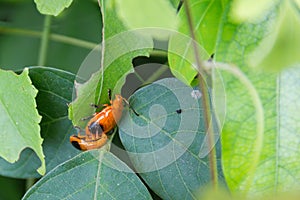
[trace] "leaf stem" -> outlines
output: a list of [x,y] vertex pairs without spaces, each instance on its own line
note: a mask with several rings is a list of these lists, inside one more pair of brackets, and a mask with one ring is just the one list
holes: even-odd
[[188,23],[189,28],[192,39],[192,42],[194,53],[195,58],[198,71],[199,87],[202,93],[202,102],[204,117],[205,129],[207,130],[208,140],[208,149],[212,149],[211,150],[208,155],[209,157],[210,172],[212,184],[215,189],[218,187],[218,173],[217,169],[216,152],[214,148],[213,149],[214,141],[213,125],[211,122],[211,112],[210,99],[209,92],[206,86],[205,77],[206,74],[204,70],[203,64],[200,58],[200,52],[198,48],[197,43],[196,36],[194,32],[192,18],[189,5],[189,0],[184,0],[184,5]]
[[153,82],[159,78],[163,73],[169,69],[169,67],[165,65],[161,65],[161,67],[157,70],[146,80],[145,80],[143,84],[145,84],[143,85],[151,83]]
[[[67,44],[84,48],[89,49],[93,49],[98,45],[95,43],[86,41],[71,37],[58,34],[50,33],[49,38],[50,40]],[[20,35],[33,37],[40,38],[42,37],[42,32],[38,31],[34,31],[25,29],[14,28],[0,27],[0,33],[8,33],[16,35]]]
[[46,60],[48,47],[50,32],[51,22],[51,18],[53,18],[49,15],[46,15],[44,21],[43,33],[42,35],[40,48],[39,52],[38,63],[39,66],[44,66],[46,64]]

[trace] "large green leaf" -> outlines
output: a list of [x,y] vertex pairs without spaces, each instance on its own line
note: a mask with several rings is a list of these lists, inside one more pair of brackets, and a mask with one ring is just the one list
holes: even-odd
[[0,156],[9,162],[12,163],[16,162],[19,158],[21,151],[26,148],[31,148],[36,153],[40,160],[41,165],[37,171],[41,174],[45,174],[46,171],[43,150],[41,145],[43,140],[40,135],[40,130],[39,123],[41,118],[36,109],[36,104],[35,99],[37,91],[32,85],[28,75],[28,69],[25,69],[21,75],[17,75],[10,71],[0,70],[0,125],[2,128],[0,135]]
[[[204,60],[208,59],[215,51],[215,46],[220,23],[224,7],[222,1],[191,0],[189,8],[190,6],[194,32],[195,30],[197,46],[200,51],[200,57]],[[196,63],[194,53],[193,45],[193,41],[190,35],[189,24],[187,20],[185,9],[182,7],[178,15],[180,23],[178,33],[174,33],[170,39],[169,45],[169,49],[168,53],[169,63],[173,74],[178,78],[187,84],[190,85],[194,79],[197,73],[197,71],[193,65]]]
[[[209,183],[211,179],[207,155],[210,150],[203,148],[205,145],[206,130],[205,132],[201,102],[199,98],[192,95],[199,91],[187,86],[175,78],[168,78],[156,82],[137,91],[130,99],[130,105],[135,108],[139,116],[137,116],[131,112],[124,113],[122,120],[119,125],[119,131],[121,140],[130,157],[135,169],[141,176],[155,193],[164,199],[189,199],[196,198],[194,192]],[[222,172],[218,171],[222,181]]]
[[34,0],[40,13],[47,15],[52,15],[56,16],[61,13],[64,9],[69,7],[73,1],[74,0],[55,0],[57,1],[49,0]]
[[[93,64],[100,70],[93,74],[89,80],[83,84],[76,84],[76,99],[71,104],[69,110],[69,117],[75,125],[83,126],[86,124],[81,119],[90,115],[95,111],[88,105],[92,103],[101,104],[109,102],[107,91],[108,89],[112,89],[114,93],[120,93],[122,85],[123,85],[128,74],[133,72],[132,59],[142,55],[146,56],[153,47],[152,39],[141,34],[137,31],[125,31],[127,30],[116,14],[113,2],[104,0],[101,4],[102,15],[104,26],[103,34],[105,42],[101,44],[101,52],[98,47],[91,53],[97,56]],[[81,70],[82,72],[89,70],[90,66],[82,65]]]
[[62,164],[50,172],[38,182],[27,192],[23,198],[25,200],[30,199],[34,200],[47,199],[47,198],[52,199],[152,199],[146,188],[133,171],[111,153],[104,150],[96,150],[85,152]]
[[[46,66],[53,66],[76,74],[79,66],[91,49],[92,43],[98,44],[101,39],[101,29],[102,25],[99,21],[99,7],[97,2],[93,1],[74,1],[70,9],[68,9],[59,17],[52,18],[51,22],[51,34],[48,49]],[[37,12],[32,0],[28,1],[17,1],[8,3],[1,1],[0,6],[1,19],[0,26],[1,37],[0,38],[0,64],[1,68],[12,70],[19,70],[26,66],[31,66],[37,63],[42,32],[38,30],[43,30],[43,24],[44,16]],[[9,18],[9,22],[4,20]],[[71,36],[66,38],[61,36]],[[17,53],[18,59],[15,58]],[[91,45],[83,45],[87,43]]]
[[[42,117],[42,120],[40,124],[41,128],[41,134],[44,139],[43,144],[43,150],[45,155],[46,165],[46,170],[49,171],[66,160],[74,156],[79,152],[72,147],[69,142],[69,137],[74,131],[71,121],[68,118],[68,108],[67,104],[71,101],[72,97],[73,83],[75,75],[67,72],[51,68],[39,67],[33,67],[28,71],[33,84],[39,91],[36,98],[38,111]],[[16,163],[12,164],[0,159],[0,169],[2,175],[14,177],[18,178],[39,177],[35,170],[40,163],[37,156],[30,149],[26,149],[21,155],[20,159]]]
[[277,157],[272,159],[278,162],[275,164],[276,170],[274,170],[274,176],[278,181],[275,185],[279,190],[284,191],[292,189],[298,190],[300,186],[300,169],[298,168],[300,160],[300,149],[299,145],[300,139],[300,113],[298,112],[300,108],[299,97],[300,99],[300,64],[290,69],[283,71],[278,78],[278,83],[277,88],[280,93],[277,96],[278,101],[277,106],[277,119],[278,125],[276,135],[276,140],[273,141],[273,145],[277,145],[274,153]]
[[[299,160],[298,156],[290,157],[297,152],[299,153],[299,148],[290,148],[287,143],[300,140],[295,138],[299,135],[299,131],[295,129],[285,129],[285,122],[289,122],[291,127],[297,127],[299,123],[294,120],[298,117],[296,112],[289,112],[284,109],[286,102],[290,102],[295,96],[299,96],[298,90],[299,84],[296,80],[299,75],[299,69],[292,72],[283,72],[283,75],[279,74],[269,73],[252,68],[247,67],[247,58],[252,51],[268,36],[270,27],[272,27],[278,18],[278,4],[275,4],[268,10],[254,23],[236,23],[232,22],[229,11],[231,5],[229,4],[225,10],[217,44],[216,53],[216,60],[224,62],[233,63],[239,66],[241,71],[246,75],[256,90],[259,100],[262,104],[264,113],[262,121],[257,122],[258,112],[251,100],[253,97],[249,89],[237,79],[230,74],[222,72],[225,88],[226,86],[227,107],[226,120],[222,134],[222,160],[224,173],[228,185],[231,190],[252,194],[257,194],[276,191],[283,191],[291,189],[299,184],[299,170],[295,165]],[[257,132],[257,126],[264,127],[263,133]],[[299,106],[299,102],[294,102],[293,107]],[[291,89],[295,93],[288,94]]]
[[[281,67],[289,66],[297,61],[297,52],[298,39],[291,39],[295,31],[288,31],[293,27],[279,21],[282,16],[291,16],[292,12],[282,9],[288,2],[273,1],[255,20],[238,22],[233,18],[231,1],[222,1],[222,7],[220,2],[212,1],[208,2],[200,0],[194,0],[191,5],[192,12],[195,3],[206,5],[198,10],[199,16],[193,22],[200,22],[206,25],[206,30],[215,30],[211,26],[218,27],[216,32],[212,31],[212,39],[210,33],[202,33],[195,24],[197,42],[209,51],[209,47],[202,43],[202,38],[208,37],[207,41],[215,50],[215,57],[217,61],[236,64],[240,69],[233,68],[229,70],[232,74],[221,72],[226,90],[227,113],[222,139],[223,155],[222,159],[224,172],[229,188],[233,191],[240,191],[254,193],[268,192],[276,190],[282,191],[297,186],[299,177],[297,168],[292,164],[287,164],[286,157],[300,150],[296,148],[288,151],[286,145],[282,148],[278,146],[283,136],[289,142],[288,136],[292,133],[282,132],[281,122],[283,113],[278,111],[284,99],[289,99],[288,95],[283,96],[278,92],[284,82],[278,82],[282,77],[277,74],[265,72],[257,68],[248,68],[250,58],[251,63],[259,63],[263,58],[269,62],[265,68],[274,67],[269,60]],[[181,68],[184,82],[190,83],[196,71],[185,66]],[[211,23],[205,16],[206,11],[212,10],[219,3],[220,12],[209,12],[213,19],[220,19]],[[276,27],[281,24],[280,33],[288,33],[282,38],[283,34],[276,34],[280,37],[271,37]],[[173,62],[174,57],[169,53],[171,68],[178,70],[178,61]],[[297,44],[284,48],[281,44],[290,44],[290,40]],[[242,84],[246,81],[252,85],[254,92],[249,90],[249,86]],[[247,76],[235,78],[233,74],[243,74]],[[253,105],[254,93],[258,95],[258,99]],[[262,103],[264,115],[257,108],[261,106],[260,102]],[[283,175],[284,172],[290,174],[293,179]],[[290,118],[297,118],[296,114],[292,113]],[[286,56],[282,60],[279,51]],[[298,158],[291,159],[291,163],[295,163]],[[289,165],[286,171],[281,166]],[[272,41],[275,47],[270,51]],[[189,35],[188,29],[182,32]],[[259,117],[264,120],[258,122]],[[285,54],[284,51],[293,52]],[[268,48],[268,51],[261,51]],[[244,82],[239,81],[244,78]],[[298,29],[297,25],[294,30]],[[190,66],[194,63],[190,62]]]

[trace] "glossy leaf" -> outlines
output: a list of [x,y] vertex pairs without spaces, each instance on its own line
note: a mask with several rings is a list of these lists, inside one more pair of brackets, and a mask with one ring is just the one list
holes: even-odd
[[[76,84],[76,99],[70,104],[69,113],[69,117],[73,122],[73,124],[84,127],[85,123],[80,119],[89,116],[95,112],[93,108],[88,105],[92,103],[99,104],[108,103],[109,101],[107,93],[108,89],[112,90],[114,95],[120,93],[122,85],[124,84],[126,76],[133,71],[132,61],[135,57],[144,55],[146,57],[153,47],[153,43],[151,38],[140,35],[138,31],[125,31],[127,30],[123,24],[118,18],[115,12],[114,4],[110,1],[104,0],[101,5],[102,7],[102,13],[105,25],[104,30],[105,43],[102,43],[101,50],[99,52],[99,47],[92,52],[96,56],[94,65],[101,70],[94,73],[88,81],[83,84]],[[90,67],[83,65],[81,71],[89,70]],[[104,57],[101,57],[103,51]]]
[[38,9],[40,13],[47,15],[52,15],[56,16],[61,13],[64,9],[69,7],[73,1],[74,0],[59,0],[55,1],[49,0],[34,0],[35,4],[36,2],[37,9]]
[[104,150],[91,151],[85,152],[62,164],[57,167],[50,172],[38,182],[27,192],[23,198],[24,200],[45,199],[105,199],[152,199],[146,188],[133,171],[111,153]]
[[[222,1],[212,1],[194,0],[190,0],[190,8],[192,17],[193,27],[195,31],[196,37],[196,41],[198,48],[200,51],[200,56],[202,60],[207,60],[215,51],[215,45],[217,41],[217,36],[222,15],[224,8]],[[186,84],[190,85],[194,79],[197,74],[196,66],[194,66],[196,62],[194,54],[193,41],[190,35],[189,24],[187,20],[186,11],[184,7],[182,7],[178,15],[180,23],[178,31],[180,33],[173,34],[171,38],[170,38],[168,55],[170,67],[174,75]]]
[[[185,85],[177,79],[171,78],[158,81],[135,92],[130,99],[130,105],[135,108],[139,116],[137,116],[131,112],[127,112],[123,117],[119,125],[119,131],[121,140],[130,157],[135,169],[141,176],[154,192],[164,199],[190,199],[195,198],[195,191],[209,183],[211,179],[208,161],[206,157],[209,151],[204,152],[201,148],[204,144],[206,133],[204,126],[204,122],[201,103],[200,99],[193,96],[193,92],[197,91]],[[222,182],[222,172],[219,170],[220,179]],[[203,157],[198,155],[204,155]]]
[[28,69],[25,69],[21,75],[17,75],[11,71],[0,70],[0,125],[2,128],[0,135],[0,156],[9,162],[12,163],[16,162],[19,158],[21,151],[26,148],[31,148],[37,155],[41,163],[41,164],[37,171],[41,174],[45,174],[45,163],[42,145],[43,140],[40,135],[40,130],[39,123],[42,117],[37,113],[35,99],[37,91],[32,85],[28,75]]
[[[45,156],[46,164],[46,170],[49,171],[64,161],[69,159],[79,153],[76,149],[72,147],[69,141],[69,136],[75,131],[71,122],[67,116],[68,107],[67,104],[71,101],[73,86],[75,75],[67,72],[51,68],[39,67],[33,67],[28,71],[33,84],[39,91],[36,98],[38,111],[42,117],[42,120],[40,124],[41,128],[41,134],[44,140],[42,145]],[[27,149],[22,152],[20,159],[16,163],[12,164],[8,163],[4,160],[0,160],[0,169],[2,175],[14,177],[18,178],[39,177],[35,170],[40,163],[37,156],[29,149]]]

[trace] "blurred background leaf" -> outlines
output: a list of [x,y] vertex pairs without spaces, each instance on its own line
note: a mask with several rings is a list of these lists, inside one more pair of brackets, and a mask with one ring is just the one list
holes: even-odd
[[[97,2],[89,0],[87,1],[74,1],[70,7],[57,17],[52,17],[51,32],[48,52],[46,66],[50,66],[76,73],[82,62],[86,56],[101,40],[101,17]],[[19,70],[26,66],[33,66],[37,65],[40,42],[43,25],[44,16],[37,11],[33,1],[18,1],[14,3],[8,2],[0,2],[0,64],[1,68],[6,69]],[[64,38],[52,38],[53,34],[59,34],[59,36],[67,36],[78,39],[81,41],[92,43],[89,45],[83,45],[78,41],[70,42]],[[30,31],[37,31],[37,33],[31,33]],[[25,33],[22,31],[29,31]]]
[[300,58],[299,54],[300,50],[300,18],[299,11],[291,1],[283,1],[280,6],[279,15],[275,25],[270,27],[271,31],[270,35],[263,40],[255,51],[248,57],[248,62],[251,66],[263,68],[263,69],[276,72],[294,65],[300,63]]
[[44,0],[34,0],[35,4],[36,2],[37,9],[38,9],[40,13],[47,15],[52,15],[56,16],[61,13],[64,9],[69,7],[73,1],[74,0],[62,0],[58,1]]
[[[220,1],[209,1],[189,0],[190,3],[189,7],[191,11],[192,21],[196,37],[196,40],[200,54],[201,60],[208,60],[215,51],[217,41],[217,37],[224,7],[223,3]],[[185,6],[184,4],[177,16],[179,23],[180,21],[178,32],[173,34],[170,38],[169,44],[168,55],[169,63],[172,73],[179,79],[188,85],[191,85],[194,79],[198,72],[197,72],[195,64],[196,62],[194,54],[193,43],[190,36],[190,31],[185,10]]]

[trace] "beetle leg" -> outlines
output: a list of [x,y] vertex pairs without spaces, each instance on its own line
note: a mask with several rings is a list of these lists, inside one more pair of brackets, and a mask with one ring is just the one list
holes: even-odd
[[77,129],[77,133],[79,137],[82,135],[80,134],[82,131],[81,127],[77,126],[74,126],[75,129]]
[[108,97],[110,101],[112,100],[111,89],[108,89]]

